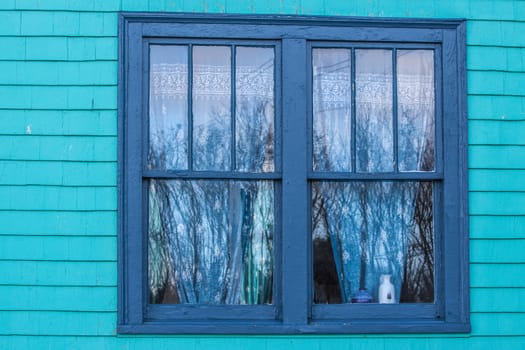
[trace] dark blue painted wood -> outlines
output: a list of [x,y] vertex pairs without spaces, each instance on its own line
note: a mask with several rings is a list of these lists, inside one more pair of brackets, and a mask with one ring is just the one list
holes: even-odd
[[282,85],[282,46],[280,41],[276,41],[274,47],[274,163],[274,168],[276,175],[280,176],[280,181],[275,181],[274,194],[274,216],[275,222],[274,239],[274,279],[273,302],[277,306],[276,311],[276,320],[282,321],[283,279],[282,269],[283,257],[283,231],[282,190],[283,186],[282,179],[282,142],[283,131]]
[[150,319],[163,319],[173,321],[186,321],[227,320],[238,319],[247,320],[245,319],[264,321],[275,320],[277,316],[277,307],[274,305],[171,305],[151,304],[147,306],[147,314]]
[[404,172],[396,173],[392,172],[378,173],[358,173],[336,172],[313,172],[308,175],[308,179],[317,180],[353,180],[366,181],[389,180],[438,180],[443,179],[443,174],[435,172]]
[[[147,14],[127,13],[120,16],[119,132],[119,333],[208,333],[213,334],[236,333],[243,334],[330,333],[461,332],[469,331],[468,287],[467,152],[465,42],[465,23],[459,20],[425,20],[274,16],[199,15],[191,14]],[[191,66],[191,44],[210,41],[224,45],[256,45],[271,42],[276,51],[275,70],[275,149],[276,169],[274,173],[197,172],[141,171],[144,159],[141,152],[145,139],[142,121],[147,99],[142,95],[146,81],[141,75],[145,59],[141,55],[143,40],[146,36],[149,42],[168,43],[183,43],[190,46],[189,55]],[[145,263],[147,210],[142,189],[148,178],[276,179],[275,282],[274,306],[221,306],[145,305],[147,288]],[[358,174],[354,173],[314,173],[311,169],[311,99],[308,94],[311,77],[311,45],[338,47],[433,48],[436,53],[436,172]],[[358,180],[419,180],[434,181],[436,239],[436,280],[438,284],[435,304],[397,305],[312,305],[311,296],[312,270],[309,186],[308,179],[345,181]],[[352,127],[355,128],[355,86],[352,87]],[[191,86],[189,86],[189,117],[191,122]],[[352,80],[355,81],[354,54],[352,60]],[[189,134],[190,150],[192,133],[190,122]]]
[[[306,162],[307,166],[307,175],[313,172],[314,136],[313,138],[314,132],[313,98],[314,100],[313,91],[314,78],[313,63],[313,50],[314,48],[311,42],[307,42],[306,65],[306,79],[307,87],[306,108],[307,116],[306,114],[307,155],[306,153],[307,158]],[[306,263],[305,267],[307,274],[307,287],[306,294],[307,306],[312,305],[313,301],[314,287],[313,270],[314,272],[313,259],[313,255],[312,221],[311,217],[308,215],[307,221],[306,240],[307,247],[306,252]],[[307,212],[312,213],[312,197],[311,184],[307,183]],[[312,310],[311,307],[307,307],[307,314],[308,322],[310,322],[312,314]]]
[[282,43],[282,59],[283,129],[282,150],[283,154],[282,227],[283,257],[282,255],[283,297],[282,304],[283,324],[306,324],[308,315],[307,293],[308,289],[307,259],[308,243],[308,223],[307,168],[307,151],[308,147],[307,132],[307,90],[306,63],[307,49],[305,40],[295,39],[284,39]]
[[361,319],[368,319],[372,315],[381,315],[381,320],[385,321],[393,319],[401,320],[406,319],[423,319],[427,320],[434,319],[437,311],[437,307],[434,303],[417,304],[412,304],[326,304],[317,304],[313,305],[312,317],[319,320],[324,319],[338,320]]
[[180,179],[236,179],[240,180],[267,179],[281,179],[281,173],[276,173],[272,172],[264,173],[240,172],[231,172],[227,171],[223,172],[203,171],[172,171],[150,170],[145,170],[143,176],[147,178]]
[[355,61],[356,57],[355,52],[355,48],[352,48],[351,59],[351,77],[352,81],[351,88],[351,149],[351,172],[358,175],[356,164],[357,153],[356,128],[356,109],[357,111],[356,102],[356,83],[355,85],[356,77],[356,66]]
[[415,49],[413,50],[433,49],[441,45],[434,43],[416,42],[418,43],[408,42],[374,42],[376,41],[367,42],[350,40],[340,41],[330,41],[316,41],[312,43],[312,47],[317,48],[332,48],[365,49],[400,49]]
[[442,51],[441,47],[434,47],[434,64],[435,108],[435,171],[442,173],[443,171],[443,118],[438,117],[443,115],[443,97],[442,99],[443,90],[442,61]]
[[193,88],[193,45],[189,44],[188,47],[188,100],[188,146],[188,167],[189,171],[193,171],[193,93],[192,95]]
[[444,141],[444,188],[443,192],[444,238],[445,243],[443,256],[444,262],[444,293],[447,297],[444,301],[446,319],[455,322],[468,322],[469,291],[468,257],[468,189],[466,165],[467,161],[467,125],[466,104],[465,33],[465,24],[461,23],[457,30],[444,30],[443,55],[443,119]]
[[394,161],[394,172],[399,173],[399,156],[398,133],[398,113],[397,90],[397,48],[392,48],[392,89],[393,99],[392,97],[393,104],[392,108],[393,128],[393,149],[394,153],[393,157]]
[[142,153],[143,135],[142,131],[143,121],[143,104],[141,100],[143,87],[142,64],[143,53],[142,40],[142,23],[130,23],[126,30],[127,40],[124,48],[126,84],[124,91],[126,98],[124,107],[120,114],[123,119],[124,134],[123,141],[123,158],[119,161],[124,162],[122,168],[124,179],[120,189],[124,200],[120,226],[124,233],[125,245],[122,249],[123,258],[120,262],[123,266],[122,272],[124,280],[124,300],[123,321],[127,324],[141,324],[143,320],[143,261],[144,257],[142,223]]
[[460,282],[457,293],[460,300],[460,306],[458,311],[457,309],[459,323],[463,323],[468,325],[470,332],[470,297],[469,290],[470,286],[469,281],[469,212],[468,207],[469,203],[468,194],[468,124],[467,101],[467,71],[466,64],[467,60],[466,49],[466,21],[459,23],[455,32],[457,49],[457,74],[456,78],[458,83],[458,100],[457,107],[459,136],[458,145],[458,161],[457,165],[459,197],[459,213],[458,232],[459,238],[457,243],[460,247],[458,263],[459,266]]
[[121,325],[116,330],[121,334],[241,334],[347,334],[366,334],[401,333],[463,333],[471,331],[468,324],[435,320],[410,320],[404,321],[399,319],[370,321],[371,320],[349,320],[345,322],[338,321],[326,322],[313,322],[306,324],[291,325],[273,321],[264,322],[249,319],[244,322],[226,321],[200,322],[187,322],[183,324],[176,322],[146,322],[142,325]]
[[236,48],[235,44],[230,46],[231,54],[231,78],[230,99],[231,107],[230,105],[231,123],[231,147],[230,151],[231,163],[230,168],[233,172],[237,169],[236,164],[236,79]]

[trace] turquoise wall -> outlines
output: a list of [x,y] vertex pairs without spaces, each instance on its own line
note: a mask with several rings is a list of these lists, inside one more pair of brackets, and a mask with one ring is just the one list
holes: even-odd
[[[0,0],[0,349],[310,349],[493,349],[525,349],[525,1],[493,0],[210,0]],[[173,11],[449,18],[467,18],[470,208],[471,334],[449,335],[291,336],[116,336],[117,266],[116,262],[117,152],[117,13],[121,11]]]

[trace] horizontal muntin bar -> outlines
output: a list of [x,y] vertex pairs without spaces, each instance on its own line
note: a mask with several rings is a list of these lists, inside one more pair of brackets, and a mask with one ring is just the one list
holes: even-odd
[[372,181],[376,180],[380,181],[395,180],[413,180],[418,181],[439,180],[443,180],[444,178],[443,174],[438,172],[400,172],[396,173],[392,172],[378,173],[367,173],[333,172],[311,172],[307,175],[309,180],[355,180]]
[[258,173],[248,172],[230,172],[208,171],[183,171],[161,170],[144,170],[142,174],[143,178],[175,179],[200,179],[239,180],[278,180],[282,178],[281,172]]

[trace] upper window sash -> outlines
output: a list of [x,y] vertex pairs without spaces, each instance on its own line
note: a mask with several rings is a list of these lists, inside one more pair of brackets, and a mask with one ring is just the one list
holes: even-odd
[[[309,93],[308,98],[309,116],[308,120],[309,140],[309,158],[311,162],[308,172],[308,179],[361,180],[412,180],[416,179],[425,180],[436,180],[443,179],[443,161],[442,96],[441,88],[442,80],[442,54],[441,45],[421,43],[377,43],[313,41],[308,43],[308,71]],[[356,140],[359,135],[356,129],[359,95],[356,95],[356,53],[359,49],[362,53],[366,50],[387,50],[392,53],[391,92],[390,90],[392,128],[390,137],[392,142],[392,164],[391,169],[380,170],[375,168],[370,171],[359,169],[357,156],[358,150]],[[350,145],[345,146],[351,154],[351,164],[347,165],[346,169],[330,169],[316,168],[315,161],[316,153],[315,148],[316,108],[320,109],[315,104],[315,89],[314,84],[318,84],[313,72],[315,63],[313,57],[315,50],[327,50],[347,50],[350,54],[350,66],[346,68],[351,85],[348,86],[348,99],[351,104],[348,108],[349,122],[351,130],[349,137]],[[403,127],[399,122],[398,108],[400,96],[398,92],[397,59],[397,52],[403,52],[408,50],[424,50],[433,53],[432,89],[434,104],[432,108],[433,140],[433,168],[428,170],[414,169],[404,169],[400,167],[402,160],[398,153],[403,150],[400,144],[399,135]],[[342,87],[339,87],[336,91],[340,91]]]
[[[226,40],[163,38],[149,38],[143,41],[144,49],[143,65],[145,73],[143,98],[147,99],[145,114],[148,118],[143,125],[143,136],[149,146],[143,149],[143,177],[177,178],[189,178],[274,179],[280,178],[281,161],[280,100],[281,49],[279,41],[264,40]],[[150,61],[163,50],[170,47],[178,49],[179,59],[185,59],[185,72],[187,83],[187,91],[178,93],[184,96],[186,117],[181,121],[186,124],[184,129],[185,159],[179,164],[163,166],[151,165],[151,152],[160,144],[153,141],[158,130],[154,125],[157,120],[163,118],[159,114],[159,109],[156,103],[159,81],[155,80],[155,86],[151,86],[150,68],[158,69],[158,65]],[[242,125],[237,125],[242,119],[240,113],[243,97],[239,92],[254,87],[242,86],[242,68],[250,70],[246,63],[247,50],[267,50],[266,57],[271,49],[273,58],[271,64],[266,65],[266,75],[271,71],[273,76],[264,78],[261,82],[271,82],[270,93],[271,105],[270,110],[265,110],[264,115],[269,126],[272,145],[264,147],[270,149],[270,162],[258,168],[245,164],[248,159],[241,159],[238,150],[241,146]],[[229,61],[215,66],[216,70],[225,69],[229,72],[226,77],[223,73],[221,79],[229,77],[227,93],[221,95],[227,99],[228,107],[224,112],[229,114],[221,117],[223,123],[229,124],[225,141],[227,150],[220,149],[224,144],[216,144],[216,156],[228,157],[227,164],[217,167],[196,164],[196,154],[203,146],[196,143],[195,126],[199,121],[203,122],[205,111],[198,111],[203,102],[203,84],[199,71],[206,67],[201,64],[194,64],[195,59],[203,60],[204,56],[197,51],[204,48],[219,48],[229,51]],[[174,143],[164,138],[164,143],[172,144]],[[260,91],[267,91],[260,87],[256,87]],[[244,64],[238,63],[239,58]],[[180,56],[184,50],[184,57]]]

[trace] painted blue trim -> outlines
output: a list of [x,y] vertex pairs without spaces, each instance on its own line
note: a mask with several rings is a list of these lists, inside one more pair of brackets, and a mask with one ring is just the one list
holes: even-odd
[[416,320],[404,321],[399,319],[387,321],[370,321],[366,320],[343,322],[328,322],[324,323],[314,322],[307,324],[283,324],[279,322],[262,322],[248,319],[243,322],[222,321],[208,322],[188,322],[184,323],[172,322],[146,322],[141,325],[121,325],[117,326],[117,332],[121,334],[198,334],[271,334],[275,335],[282,334],[371,334],[398,333],[466,333],[470,332],[470,327],[467,323],[430,320]]
[[392,52],[392,95],[393,95],[392,99],[393,103],[392,108],[393,137],[393,150],[394,172],[399,174],[399,160],[398,131],[398,107],[397,96],[398,98],[397,89],[397,48],[393,48],[391,52]]
[[[439,116],[443,115],[443,87],[442,66],[443,62],[442,55],[442,51],[441,47],[436,47],[434,50],[434,64],[435,68],[434,73],[435,102],[435,116]],[[443,125],[442,118],[435,118],[435,171],[443,173]]]
[[142,59],[143,55],[142,42],[142,23],[129,23],[126,27],[127,38],[125,38],[124,57],[125,77],[126,85],[123,90],[125,94],[125,101],[120,112],[121,122],[124,128],[122,139],[123,143],[122,158],[120,159],[123,179],[120,190],[123,195],[123,207],[119,215],[121,233],[125,232],[123,236],[125,244],[122,250],[122,257],[120,271],[124,278],[122,319],[126,324],[143,324],[143,263],[144,255],[142,235],[142,152],[143,134],[141,129],[143,125],[142,80]]
[[282,43],[283,111],[283,134],[282,139],[283,155],[282,227],[283,255],[282,277],[283,289],[282,310],[284,324],[306,324],[308,320],[308,309],[307,292],[309,287],[307,269],[308,233],[308,190],[306,174],[307,170],[307,151],[308,147],[307,130],[307,99],[306,54],[307,50],[306,41],[298,39],[283,39]]
[[356,63],[356,57],[355,53],[356,49],[353,47],[351,50],[351,105],[351,172],[354,174],[359,174],[356,169],[357,169],[357,152],[356,129],[356,113],[357,109],[356,98]]
[[435,172],[417,172],[402,172],[366,173],[335,172],[312,172],[308,174],[308,178],[312,180],[357,180],[361,181],[394,180],[439,180],[443,179],[443,174]]
[[175,179],[179,178],[184,179],[236,179],[240,180],[265,179],[281,179],[281,173],[267,172],[256,173],[250,172],[233,172],[227,171],[223,172],[201,171],[177,171],[165,170],[167,171],[159,170],[144,170],[143,176],[147,178],[152,178]]
[[[465,22],[460,20],[392,19],[336,17],[211,15],[193,14],[159,14],[121,13],[119,20],[119,131],[118,272],[118,331],[123,334],[136,333],[221,334],[256,334],[469,332],[467,138],[465,44]],[[191,66],[191,44],[209,41],[222,44],[258,46],[269,41],[275,46],[275,173],[193,172],[191,157],[188,171],[151,171],[143,169],[144,121],[145,86],[143,47],[147,43],[183,43],[188,45]],[[208,308],[204,306],[147,305],[146,247],[145,224],[147,220],[146,199],[148,178],[205,178],[274,179],[276,195],[275,280],[274,306],[227,306]],[[308,66],[310,61],[308,48],[325,45],[334,47],[367,48],[431,48],[435,50],[436,112],[436,172],[358,174],[354,173],[319,173],[311,171],[310,88]],[[425,180],[434,182],[434,201],[436,237],[436,304],[404,305],[312,305],[312,287],[309,180]],[[355,128],[355,84],[352,88],[352,127]],[[190,122],[192,117],[192,99],[190,85],[188,111]],[[352,80],[355,81],[355,55],[352,55]],[[189,145],[191,149],[192,130],[189,124]]]
[[231,60],[230,83],[231,87],[230,88],[230,106],[231,136],[231,141],[230,158],[231,156],[230,167],[231,171],[235,171],[237,169],[236,150],[236,116],[236,76],[236,45],[232,44],[230,47]]
[[171,321],[177,321],[181,322],[188,321],[193,321],[226,320],[239,319],[244,320],[248,319],[262,321],[275,320],[277,317],[277,307],[274,305],[231,305],[227,306],[228,311],[225,313],[225,305],[175,305],[149,304],[146,308],[146,312],[151,319],[163,319]]
[[188,48],[188,92],[187,90],[188,98],[188,159],[188,170],[191,171],[193,170],[193,92],[192,94],[193,88],[193,45],[189,43]]

